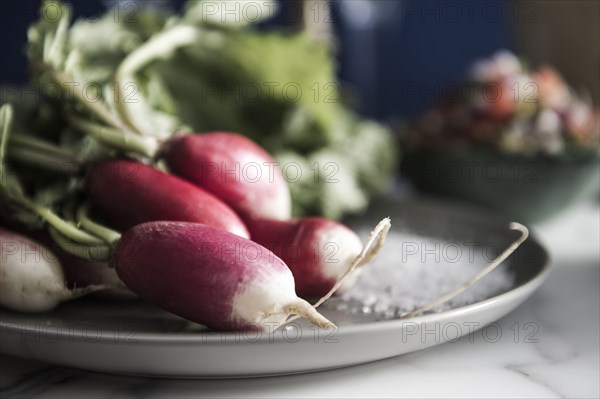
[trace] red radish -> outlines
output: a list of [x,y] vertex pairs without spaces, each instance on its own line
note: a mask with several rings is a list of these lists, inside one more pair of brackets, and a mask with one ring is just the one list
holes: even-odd
[[271,330],[278,327],[292,314],[300,314],[316,324],[326,327],[332,325],[309,304],[295,295],[293,276],[285,263],[270,251],[256,243],[224,231],[200,224],[177,222],[151,222],[136,226],[124,233],[116,247],[114,261],[118,275],[125,284],[142,298],[166,310],[192,321],[220,330]]
[[0,246],[1,250],[0,263],[0,305],[12,310],[27,312],[41,312],[53,309],[62,302],[79,297],[105,288],[102,286],[96,285],[70,290],[65,285],[65,279],[61,265],[56,256],[45,247],[25,237],[0,228]]
[[126,301],[135,299],[138,297],[124,285],[118,277],[116,270],[104,262],[93,261],[77,257],[60,250],[55,251],[60,260],[68,285],[75,288],[84,286],[95,285],[104,285],[111,288],[91,294],[90,296],[98,299],[112,301]]
[[151,221],[182,221],[200,223],[225,230],[245,238],[250,237],[244,224],[234,211],[213,195],[184,180],[158,170],[150,166],[133,161],[112,159],[101,162],[92,166],[88,173],[86,181],[86,189],[94,205],[107,216],[115,227],[125,230],[138,224]]
[[[360,238],[349,228],[339,223],[322,218],[313,217],[296,220],[284,221],[261,219],[246,220],[253,240],[269,249],[284,261],[293,273],[296,284],[296,293],[303,298],[321,297],[330,290],[360,252],[362,245]],[[347,277],[337,293],[341,293],[352,286],[358,275],[359,268]]]
[[168,140],[164,148],[166,162],[175,175],[180,176],[214,194],[229,205],[239,214],[246,217],[255,217],[285,220],[291,218],[291,200],[289,188],[278,165],[268,153],[251,140],[238,134],[222,132],[181,135]]

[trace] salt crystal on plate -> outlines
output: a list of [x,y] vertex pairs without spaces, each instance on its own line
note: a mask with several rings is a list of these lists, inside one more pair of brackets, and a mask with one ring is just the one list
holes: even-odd
[[[475,246],[440,240],[430,237],[422,237],[394,232],[390,232],[386,240],[386,244],[373,263],[365,266],[355,285],[347,292],[333,301],[332,305],[339,309],[345,308],[352,313],[373,313],[383,318],[393,318],[413,310],[434,300],[461,285],[493,260],[486,258],[482,252],[476,250]],[[509,290],[514,284],[514,276],[505,265],[501,265],[465,291],[433,309],[433,313],[467,305],[480,301]]]

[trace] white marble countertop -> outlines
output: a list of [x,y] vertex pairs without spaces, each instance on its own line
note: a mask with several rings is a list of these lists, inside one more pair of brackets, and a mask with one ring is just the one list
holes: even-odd
[[0,356],[0,398],[94,398],[265,397],[549,397],[600,398],[600,266],[600,210],[597,204],[580,207],[534,229],[553,257],[554,268],[545,284],[523,305],[497,323],[501,336],[497,342],[491,342],[476,332],[453,343],[448,343],[415,353],[360,366],[309,374],[267,378],[228,380],[162,380],[105,375],[57,367],[32,361]]

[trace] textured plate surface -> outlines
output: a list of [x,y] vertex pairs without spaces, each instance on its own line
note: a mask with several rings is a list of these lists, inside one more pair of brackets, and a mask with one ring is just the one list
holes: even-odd
[[[326,308],[322,312],[339,326],[335,331],[320,330],[304,322],[270,333],[224,333],[208,331],[199,326],[142,303],[112,304],[82,300],[63,305],[53,312],[41,314],[20,314],[0,309],[0,352],[36,359],[59,365],[111,373],[183,378],[207,378],[273,375],[313,371],[354,365],[408,353],[456,339],[501,318],[526,300],[543,282],[548,272],[548,255],[532,236],[508,261],[508,267],[515,275],[514,287],[505,292],[470,305],[446,311],[403,320],[376,320],[373,315],[353,314]],[[375,204],[367,216],[349,221],[355,227],[373,226],[382,216],[392,216],[392,226],[422,236],[451,241],[465,240],[498,243],[508,246],[519,234],[508,229],[508,220],[469,208],[427,201],[405,202],[387,199]]]

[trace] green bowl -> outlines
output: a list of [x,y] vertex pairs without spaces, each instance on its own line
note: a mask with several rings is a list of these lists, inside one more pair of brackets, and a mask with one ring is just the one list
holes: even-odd
[[598,156],[590,156],[578,158],[506,155],[485,151],[473,151],[440,153],[420,150],[404,152],[402,164],[402,175],[409,178],[419,190],[427,193],[463,199],[493,208],[525,222],[536,222],[544,220],[577,202],[597,195],[600,189],[600,165]]

